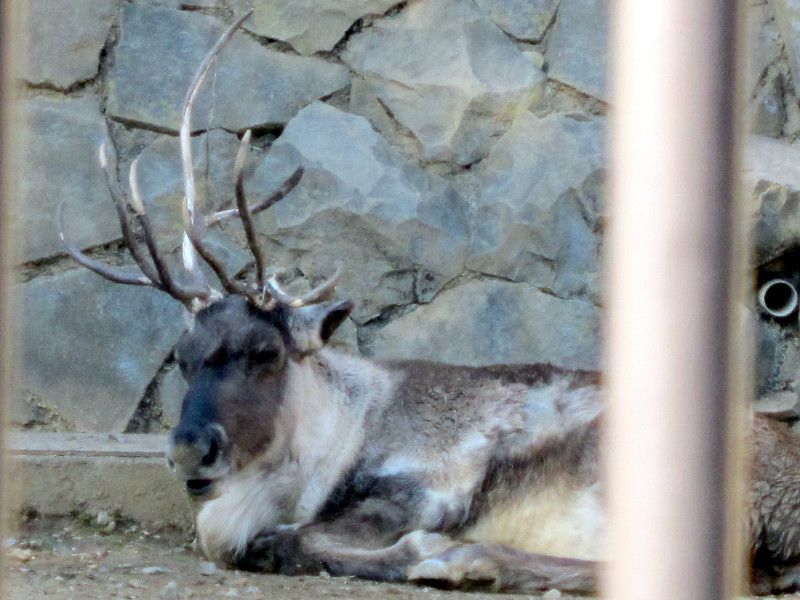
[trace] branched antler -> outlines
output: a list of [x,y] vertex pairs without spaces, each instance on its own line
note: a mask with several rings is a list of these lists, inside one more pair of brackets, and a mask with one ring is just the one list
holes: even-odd
[[305,294],[299,296],[295,296],[287,292],[281,285],[278,280],[279,273],[272,276],[264,283],[264,292],[278,303],[293,307],[298,307],[317,302],[327,299],[333,292],[338,282],[341,275],[341,266],[339,266],[331,277]]
[[[253,205],[248,205],[244,188],[244,170],[252,133],[249,129],[242,137],[234,165],[235,196],[236,208],[219,211],[207,218],[198,215],[191,143],[193,108],[202,86],[217,57],[239,27],[253,12],[248,11],[227,28],[205,57],[194,76],[183,103],[179,137],[184,189],[182,208],[184,231],[182,242],[183,264],[195,282],[189,286],[179,285],[170,272],[158,248],[152,227],[141,196],[138,179],[138,158],[132,162],[129,174],[130,195],[129,202],[125,202],[117,179],[115,162],[109,158],[107,144],[101,144],[99,158],[119,220],[123,239],[139,269],[124,269],[107,265],[82,253],[64,234],[64,202],[59,206],[57,217],[60,236],[68,253],[80,264],[105,278],[118,283],[153,287],[165,291],[180,301],[193,313],[221,295],[206,282],[197,259],[201,258],[212,269],[226,293],[243,295],[256,305],[267,309],[279,304],[296,307],[323,300],[332,294],[340,275],[340,269],[330,278],[302,296],[294,296],[283,289],[275,276],[265,279],[265,264],[252,216],[272,206],[295,188],[304,173],[300,166],[273,194]],[[221,260],[216,257],[202,241],[206,228],[235,215],[241,219],[249,247],[255,259],[255,286],[229,276]],[[129,206],[143,236],[147,254],[134,233],[128,220]]]
[[140,198],[136,176],[136,160],[132,165],[130,174],[132,198],[131,204],[142,232],[152,263],[147,259],[128,221],[127,204],[123,199],[116,176],[116,165],[109,159],[107,146],[104,142],[99,149],[99,162],[104,172],[108,188],[114,202],[124,242],[138,266],[138,270],[110,266],[86,255],[66,237],[64,223],[64,201],[58,206],[57,223],[60,237],[68,253],[80,264],[112,282],[153,287],[165,291],[180,301],[192,311],[196,305],[195,299],[207,300],[209,296],[209,289],[184,288],[174,282],[157,247],[145,208]]
[[183,218],[185,233],[193,249],[213,270],[226,292],[233,294],[245,295],[255,303],[258,302],[259,295],[257,291],[243,283],[230,278],[224,266],[203,243],[203,230],[206,224],[196,217],[196,187],[194,177],[194,167],[191,144],[191,117],[194,103],[214,61],[238,28],[252,13],[252,9],[240,17],[223,33],[206,56],[199,67],[187,92],[182,109],[182,118],[180,130],[180,144],[184,186]]

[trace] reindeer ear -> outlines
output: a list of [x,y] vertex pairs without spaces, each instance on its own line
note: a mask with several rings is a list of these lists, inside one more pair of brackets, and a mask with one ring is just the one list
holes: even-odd
[[298,356],[304,356],[321,349],[353,309],[354,305],[350,300],[323,302],[301,307],[289,309],[287,323],[292,342],[292,349]]

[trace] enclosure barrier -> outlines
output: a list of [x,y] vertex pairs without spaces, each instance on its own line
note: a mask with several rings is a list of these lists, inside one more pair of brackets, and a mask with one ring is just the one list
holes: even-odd
[[[11,184],[11,158],[14,145],[9,134],[11,119],[10,95],[14,85],[13,68],[16,63],[13,54],[15,47],[14,42],[17,38],[10,25],[13,21],[16,2],[8,0],[0,4],[0,540],[4,539],[6,497],[9,482],[5,449],[6,402],[12,373],[9,329],[9,290],[8,281],[10,262],[11,237],[7,217],[10,211],[8,199],[13,197],[13,190]],[[4,552],[0,552],[0,597],[5,598],[4,572],[5,562]]]
[[[726,459],[732,396],[742,389],[743,356],[731,342],[737,329],[732,326],[733,296],[738,287],[741,250],[735,247],[739,227],[733,207],[735,195],[734,56],[737,21],[735,3],[724,0],[621,0],[613,1],[615,32],[613,77],[615,86],[612,140],[612,170],[608,275],[607,369],[611,400],[607,454],[610,479],[611,559],[605,590],[609,598],[629,600],[719,599],[731,591],[727,584],[738,579],[724,568],[737,562],[724,555],[726,490],[733,461]],[[7,50],[13,45],[7,27],[15,2],[3,2],[2,6],[0,107],[6,124],[10,69]],[[10,143],[3,127],[0,178],[4,210],[0,212],[0,251],[4,268],[9,258],[5,215],[9,197],[7,171]],[[7,287],[2,277],[0,289],[0,391],[7,390]]]
[[610,397],[607,456],[610,490],[610,565],[605,578],[605,595],[615,600],[710,600],[730,596],[738,582],[739,555],[726,548],[731,511],[727,503],[736,453],[730,453],[732,421],[741,395],[744,358],[741,346],[731,343],[738,329],[731,317],[736,309],[735,295],[742,289],[741,231],[736,198],[735,66],[738,17],[735,0],[618,0],[612,3],[613,58],[612,77],[611,178],[607,267],[607,380]]

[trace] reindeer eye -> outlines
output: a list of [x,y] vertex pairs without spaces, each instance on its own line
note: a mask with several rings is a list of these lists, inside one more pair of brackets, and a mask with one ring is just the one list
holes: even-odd
[[250,355],[251,362],[261,364],[265,364],[277,361],[280,356],[280,351],[276,348],[265,348],[253,351]]
[[273,346],[260,346],[248,352],[248,362],[251,367],[266,367],[270,370],[276,369],[280,366],[282,353],[280,348]]
[[220,347],[211,354],[205,361],[208,366],[217,367],[223,366],[229,362],[229,354],[225,348]]

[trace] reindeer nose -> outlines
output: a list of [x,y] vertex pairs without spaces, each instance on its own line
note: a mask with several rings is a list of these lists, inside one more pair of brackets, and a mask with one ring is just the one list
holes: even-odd
[[201,469],[212,467],[216,464],[222,453],[224,441],[224,433],[219,425],[214,424],[209,426],[180,426],[173,431],[166,452],[167,461],[171,469],[184,479],[193,479],[205,475]]

